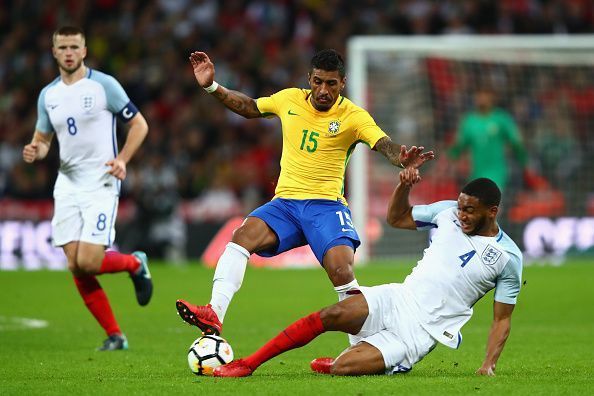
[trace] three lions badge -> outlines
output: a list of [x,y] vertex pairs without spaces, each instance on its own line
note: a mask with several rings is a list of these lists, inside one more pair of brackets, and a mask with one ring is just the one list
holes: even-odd
[[488,265],[492,265],[496,263],[499,258],[502,254],[502,252],[496,248],[489,244],[482,253],[481,258],[484,263]]
[[81,106],[84,111],[88,112],[94,108],[96,101],[95,95],[92,93],[86,93],[80,96],[80,102]]

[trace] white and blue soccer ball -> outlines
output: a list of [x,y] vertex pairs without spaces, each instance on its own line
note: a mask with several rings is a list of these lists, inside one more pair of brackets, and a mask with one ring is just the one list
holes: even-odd
[[212,375],[214,368],[232,361],[234,356],[233,351],[230,345],[224,338],[213,335],[204,335],[193,342],[188,351],[188,363],[192,372],[197,375]]

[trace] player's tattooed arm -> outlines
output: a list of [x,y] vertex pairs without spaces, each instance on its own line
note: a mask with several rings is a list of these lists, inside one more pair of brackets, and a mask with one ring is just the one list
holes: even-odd
[[230,90],[215,82],[215,70],[214,65],[206,53],[199,51],[195,51],[190,54],[189,59],[191,63],[195,77],[199,85],[205,89],[209,93],[220,101],[228,108],[238,114],[248,118],[254,118],[261,117],[261,114],[257,107],[255,100],[242,93],[236,91]]
[[423,146],[412,146],[408,151],[406,146],[393,143],[389,136],[385,136],[377,141],[373,149],[379,152],[383,155],[394,165],[403,168],[408,167],[419,168],[424,163],[434,158],[434,151],[423,152],[424,148]]
[[390,137],[386,136],[378,140],[373,149],[379,152],[383,155],[394,165],[400,167],[404,167],[400,160],[400,151],[402,146],[393,142]]
[[256,104],[255,100],[240,92],[228,89],[220,85],[219,86],[216,91],[211,94],[224,104],[227,108],[240,115],[246,118],[254,118],[261,117],[261,114]]

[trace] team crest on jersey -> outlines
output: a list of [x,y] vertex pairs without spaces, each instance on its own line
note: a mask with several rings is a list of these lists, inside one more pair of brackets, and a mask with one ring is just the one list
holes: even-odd
[[90,93],[86,93],[86,94],[81,95],[80,100],[81,98],[81,105],[82,109],[86,111],[90,111],[95,105],[96,101],[95,99],[95,95],[94,95]]
[[484,263],[488,265],[492,265],[495,264],[502,254],[502,252],[494,247],[490,245],[487,245],[487,246],[483,252],[481,258]]
[[340,125],[340,121],[336,120],[334,120],[330,122],[328,128],[328,135],[330,136],[334,136],[338,134],[339,133]]

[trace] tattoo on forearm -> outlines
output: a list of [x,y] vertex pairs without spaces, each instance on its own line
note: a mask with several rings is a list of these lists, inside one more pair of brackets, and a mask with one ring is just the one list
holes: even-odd
[[227,91],[223,92],[215,91],[211,94],[221,101],[224,102],[228,95]]
[[255,100],[239,92],[231,90],[225,89],[222,92],[216,91],[212,94],[229,109],[245,117],[252,118],[260,116],[260,113],[257,107]]
[[400,150],[400,145],[393,143],[389,137],[383,137],[375,144],[375,149],[387,158],[391,163],[396,164],[400,164],[399,160]]

